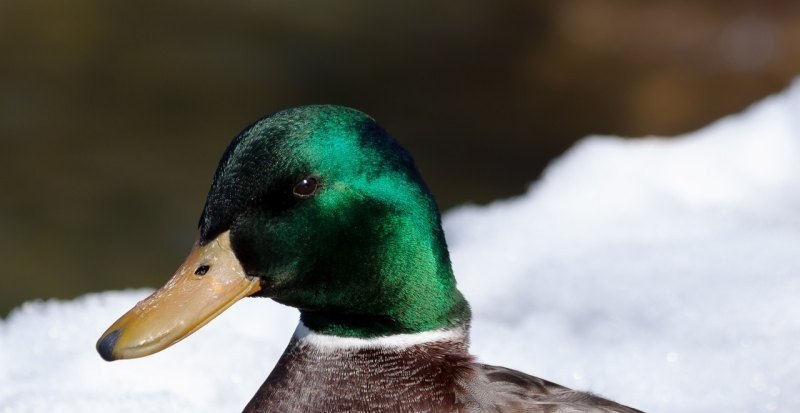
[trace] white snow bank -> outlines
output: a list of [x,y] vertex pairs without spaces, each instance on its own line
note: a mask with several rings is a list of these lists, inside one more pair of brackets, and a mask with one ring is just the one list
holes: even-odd
[[[649,139],[635,141],[598,137],[587,138],[554,163],[525,196],[482,207],[464,207],[446,214],[445,225],[460,286],[474,306],[472,350],[484,362],[509,366],[576,388],[590,390],[650,412],[800,412],[800,119],[800,82],[790,90],[695,133],[673,140]],[[296,311],[265,300],[245,299],[187,340],[147,359],[105,363],[94,351],[94,342],[105,328],[148,291],[95,293],[69,302],[28,302],[0,323],[0,412],[155,412],[240,411],[265,378],[282,351],[296,323]]]

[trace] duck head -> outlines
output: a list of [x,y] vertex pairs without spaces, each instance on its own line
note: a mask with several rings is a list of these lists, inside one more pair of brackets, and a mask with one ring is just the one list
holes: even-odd
[[262,296],[299,309],[304,326],[321,334],[366,338],[447,328],[462,325],[469,321],[469,307],[455,285],[438,210],[410,155],[391,138],[373,119],[356,110],[335,106],[309,106],[282,111],[262,119],[241,132],[226,150],[218,166],[199,223],[199,236],[188,256],[167,284],[127,312],[101,336],[96,349],[105,360],[141,357],[162,350],[194,332],[238,300],[248,296]]

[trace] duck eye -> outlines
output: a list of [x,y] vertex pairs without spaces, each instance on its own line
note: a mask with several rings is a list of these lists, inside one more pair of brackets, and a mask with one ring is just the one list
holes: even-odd
[[194,274],[197,275],[202,276],[206,274],[210,268],[210,266],[208,265],[201,265],[195,270]]
[[303,198],[308,198],[314,196],[317,191],[319,187],[319,180],[312,176],[305,178],[296,183],[293,189],[293,193],[296,197]]

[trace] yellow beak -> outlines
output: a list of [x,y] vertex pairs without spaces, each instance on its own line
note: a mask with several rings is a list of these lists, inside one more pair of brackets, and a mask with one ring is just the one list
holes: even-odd
[[186,260],[164,286],[139,303],[109,327],[97,342],[97,351],[107,361],[147,356],[164,349],[186,337],[210,321],[241,298],[252,295],[260,290],[259,278],[246,276],[230,245],[229,232],[225,231],[212,241],[202,245],[195,243]]

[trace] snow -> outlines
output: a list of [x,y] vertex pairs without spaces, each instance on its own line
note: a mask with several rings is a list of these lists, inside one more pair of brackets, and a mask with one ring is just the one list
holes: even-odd
[[[612,137],[587,137],[549,167],[525,195],[486,206],[466,206],[446,213],[444,223],[459,284],[474,308],[472,351],[484,362],[509,366],[573,387],[589,390],[649,412],[800,412],[800,142],[800,80],[787,91],[696,132],[674,139],[625,140]],[[272,368],[297,324],[296,311],[263,299],[243,300],[190,338],[169,349],[147,358],[106,363],[95,353],[94,344],[102,331],[149,291],[141,290],[90,294],[72,301],[27,302],[0,323],[0,412],[153,412],[240,411]]]

